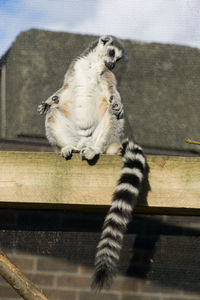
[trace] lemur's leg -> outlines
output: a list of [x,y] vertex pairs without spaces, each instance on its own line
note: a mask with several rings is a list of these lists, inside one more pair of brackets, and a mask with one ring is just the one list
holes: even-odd
[[72,152],[76,152],[80,151],[77,146],[80,139],[80,137],[77,133],[77,131],[72,122],[57,108],[53,108],[51,107],[48,111],[46,117],[45,128],[46,126],[46,135],[49,141],[52,146],[57,148],[61,150],[61,155],[66,158],[70,158],[72,154]]
[[89,160],[93,159],[96,155],[104,153],[115,154],[119,154],[120,152],[121,143],[121,139],[123,135],[123,119],[117,119],[115,114],[111,114],[109,110],[108,108],[102,119],[98,125],[93,133],[91,138],[87,144],[81,149],[80,153],[82,157],[87,159]]

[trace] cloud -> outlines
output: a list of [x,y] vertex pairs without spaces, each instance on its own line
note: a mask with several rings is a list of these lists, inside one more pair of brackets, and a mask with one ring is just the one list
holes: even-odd
[[150,0],[146,1],[136,0],[128,0],[124,1],[118,0],[101,0],[98,4],[96,16],[90,18],[86,20],[81,24],[76,25],[73,30],[101,34],[109,33],[124,38],[129,38],[137,40],[146,41],[192,45],[200,46],[199,32],[200,28],[200,4],[198,0]]
[[58,28],[58,30],[68,30],[73,27],[77,24],[81,24],[84,20],[89,18],[91,14],[95,15],[97,1],[89,0],[84,1],[80,0],[60,0],[56,1],[52,0],[47,0],[39,1],[41,0],[29,1],[23,0],[26,6],[27,10],[31,11],[32,13],[36,15],[40,14],[42,17],[40,20],[40,27],[50,29],[54,28]]
[[6,51],[19,33],[32,28],[37,28],[56,31],[62,31],[80,33],[95,34],[99,35],[109,33],[117,36],[121,38],[126,38],[144,41],[182,44],[200,47],[200,21],[200,4],[199,0],[128,0],[67,0],[34,0],[30,1],[24,0],[0,0],[0,56]]

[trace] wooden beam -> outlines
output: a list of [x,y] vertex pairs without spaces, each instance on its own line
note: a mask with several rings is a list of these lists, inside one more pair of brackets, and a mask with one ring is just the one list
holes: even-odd
[[0,90],[0,94],[1,104],[0,102],[1,110],[1,138],[5,138],[6,136],[6,122],[7,124],[6,115],[7,117],[6,110],[6,66],[4,63],[1,68],[1,79],[0,83],[1,87]]
[[28,300],[36,300],[34,299],[41,300],[48,300],[46,297],[39,288],[24,275],[15,265],[11,263],[11,262],[5,254],[0,249],[0,274],[12,287],[23,299]]
[[[54,204],[54,207],[64,204],[71,205],[89,205],[97,207],[110,205],[112,193],[118,179],[121,167],[121,158],[117,156],[106,155],[102,155],[95,165],[89,165],[87,161],[82,161],[77,153],[72,159],[67,161],[55,153],[0,152],[0,203]],[[147,159],[150,170],[149,177],[150,191],[147,191],[147,197],[142,196],[137,206],[144,208],[145,212],[147,207],[162,208],[166,211],[177,208],[180,209],[191,209],[196,210],[199,215],[200,203],[200,158],[196,157],[148,156]]]

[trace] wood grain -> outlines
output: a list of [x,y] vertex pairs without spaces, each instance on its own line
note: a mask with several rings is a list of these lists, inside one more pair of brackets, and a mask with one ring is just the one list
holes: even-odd
[[1,275],[12,287],[23,299],[28,300],[48,300],[46,297],[38,287],[27,278],[26,277],[15,265],[11,263],[11,262],[5,254],[0,249],[0,273]]
[[[110,155],[102,155],[95,165],[89,165],[87,161],[82,161],[78,154],[74,155],[72,159],[67,161],[55,153],[0,152],[0,203],[36,203],[61,205],[59,204],[103,206],[110,205],[112,193],[118,179],[121,167],[121,157]],[[139,207],[171,208],[190,209],[200,209],[200,158],[196,157],[184,157],[148,156],[147,159],[150,170],[149,177],[150,191],[147,190],[147,198],[143,195],[138,204]]]

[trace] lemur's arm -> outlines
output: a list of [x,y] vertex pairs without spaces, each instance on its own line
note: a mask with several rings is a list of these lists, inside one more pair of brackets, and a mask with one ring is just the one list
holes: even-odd
[[111,71],[107,70],[105,70],[101,75],[103,80],[104,80],[108,91],[109,99],[109,109],[110,113],[114,114],[119,119],[121,119],[123,117],[124,111],[123,105],[121,101],[121,97],[117,89],[117,83],[114,75]]
[[114,114],[119,119],[123,118],[124,112],[123,103],[122,105],[121,98],[116,97],[116,93],[115,95],[112,95],[109,100],[110,103],[109,108],[110,113]]
[[55,107],[58,106],[59,102],[59,96],[64,90],[68,88],[70,78],[72,75],[73,74],[75,61],[73,61],[69,67],[64,77],[64,79],[63,86],[46,100],[47,101],[41,101],[43,102],[39,105],[38,106],[37,110],[40,114],[44,114],[47,113],[47,112],[52,105]]

